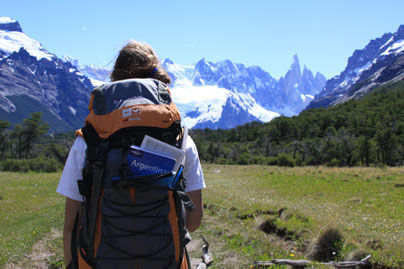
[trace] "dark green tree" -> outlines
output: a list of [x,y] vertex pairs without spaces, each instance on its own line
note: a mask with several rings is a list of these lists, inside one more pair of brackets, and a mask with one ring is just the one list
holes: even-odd
[[26,119],[25,118],[21,124],[16,124],[11,134],[14,139],[14,147],[18,158],[20,159],[29,157],[34,145],[49,129],[48,124],[43,122],[42,117],[42,113],[36,112],[34,113],[30,113],[30,118]]
[[15,155],[18,159],[22,159],[23,158],[24,146],[24,137],[22,128],[21,124],[16,124],[11,132],[12,141],[10,147],[11,156],[14,157]]
[[0,121],[0,158],[3,158],[5,154],[6,150],[7,141],[9,133],[8,128],[10,127],[10,123],[7,121]]
[[341,162],[342,163],[348,166],[352,166],[353,165],[353,161],[355,146],[355,142],[353,134],[348,131],[347,129],[343,128],[342,128],[338,130],[337,137],[336,137],[338,142],[339,152],[339,158]]

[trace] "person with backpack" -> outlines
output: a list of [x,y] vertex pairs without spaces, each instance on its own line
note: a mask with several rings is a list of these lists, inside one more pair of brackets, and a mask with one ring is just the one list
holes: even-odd
[[[202,169],[195,144],[180,123],[180,114],[171,99],[171,95],[167,86],[171,81],[170,77],[160,65],[157,55],[149,45],[141,42],[131,41],[119,51],[111,76],[111,82],[95,88],[92,92],[89,108],[90,112],[82,129],[76,131],[77,137],[70,150],[57,190],[61,194],[66,197],[64,230],[63,235],[64,259],[68,268],[191,268],[185,246],[190,239],[188,233],[196,230],[200,225],[203,215],[201,190],[205,187]],[[146,137],[154,139],[166,149],[178,148],[186,152],[183,160],[172,160],[166,156],[144,151],[141,146]],[[166,161],[158,162],[155,167],[147,163],[140,166],[136,161],[148,155],[163,160],[174,163],[176,168],[159,169]]]

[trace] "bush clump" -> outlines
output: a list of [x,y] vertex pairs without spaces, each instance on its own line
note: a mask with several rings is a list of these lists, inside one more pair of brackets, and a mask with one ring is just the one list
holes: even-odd
[[31,171],[36,172],[55,172],[61,170],[63,167],[61,163],[54,159],[48,158],[38,157],[40,158],[26,159],[7,159],[0,161],[0,171],[21,172],[27,172]]
[[294,167],[295,165],[295,161],[287,155],[283,153],[280,153],[277,158],[277,165],[287,167]]
[[337,167],[342,165],[340,161],[338,159],[334,158],[332,159],[328,162],[325,164],[329,167]]
[[237,164],[242,165],[247,165],[251,163],[251,159],[252,159],[251,155],[248,153],[245,152],[237,156],[236,161]]

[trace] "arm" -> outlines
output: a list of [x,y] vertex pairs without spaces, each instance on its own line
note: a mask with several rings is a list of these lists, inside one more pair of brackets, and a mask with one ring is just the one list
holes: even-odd
[[[65,266],[67,267],[69,263],[70,263],[72,259],[71,250],[71,236],[74,225],[76,215],[80,208],[81,202],[66,197],[65,214],[65,220],[63,234],[63,242],[64,256]],[[80,222],[80,217],[79,219],[79,224]]]
[[196,190],[187,193],[190,198],[193,202],[196,208],[194,211],[188,211],[187,209],[186,216],[186,226],[189,232],[193,232],[197,230],[201,223],[202,218],[203,216],[202,197],[201,190]]

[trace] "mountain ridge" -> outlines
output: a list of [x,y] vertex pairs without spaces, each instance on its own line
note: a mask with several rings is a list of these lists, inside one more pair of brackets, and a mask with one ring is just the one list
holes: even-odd
[[[266,122],[281,114],[295,115],[313,98],[313,94],[319,91],[325,83],[326,78],[318,71],[315,78],[312,73],[306,66],[301,70],[297,54],[292,65],[299,78],[293,78],[293,74],[289,74],[286,78],[275,79],[267,72],[259,66],[245,66],[240,63],[233,63],[230,59],[214,63],[203,58],[194,65],[182,66],[178,65],[168,58],[162,60],[162,64],[172,79],[170,87],[174,101],[182,114],[184,124],[191,128],[204,128],[208,126],[213,129],[222,128],[228,128],[254,120]],[[84,73],[82,65],[76,60],[67,56],[64,61],[69,61]],[[289,96],[276,96],[285,90],[284,80],[289,81]],[[275,99],[277,103],[271,105],[264,101],[270,98]],[[202,94],[208,92],[211,99],[207,100]],[[182,98],[183,95],[192,95],[194,98]],[[228,117],[234,120],[221,120],[221,117]],[[104,82],[109,81],[109,76],[104,76]],[[88,72],[91,80],[100,78],[94,77]],[[292,108],[297,102],[301,108]],[[295,87],[296,81],[302,86]],[[287,100],[293,95],[294,100]],[[284,105],[285,99],[289,104]],[[241,114],[239,110],[244,110]],[[229,122],[234,122],[230,126]]]
[[53,131],[57,132],[71,130],[81,127],[84,123],[84,119],[88,113],[89,92],[93,87],[89,79],[79,72],[72,64],[64,62],[43,48],[39,42],[30,38],[20,30],[19,22],[3,17],[0,21],[0,93],[1,119],[10,121],[12,123],[19,123],[25,118],[29,117],[29,113],[41,111],[49,122]]
[[[320,91],[322,75],[318,73],[315,78],[310,70],[305,67],[302,74],[297,55],[295,54],[291,68],[285,76],[278,80],[273,78],[268,72],[257,66],[247,66],[227,60],[215,63],[202,59],[193,66],[179,66],[167,58],[162,63],[174,81],[170,86],[174,101],[178,106],[183,117],[184,124],[191,128],[230,128],[255,120],[266,122],[281,114],[294,115],[301,111],[312,97],[311,93]],[[110,70],[92,66],[82,65],[71,57],[67,56],[61,59],[46,50],[39,42],[28,37],[22,30],[18,22],[7,18],[0,18],[0,83],[0,102],[2,115],[13,114],[9,118],[22,121],[23,116],[30,112],[20,106],[26,103],[25,108],[33,108],[39,104],[47,111],[48,118],[53,118],[51,128],[56,130],[80,128],[88,112],[87,107],[91,89],[109,80],[109,74]],[[17,99],[11,96],[27,96]]]
[[343,71],[338,75],[328,80],[324,88],[308,106],[307,109],[318,107],[326,107],[341,103],[351,99],[361,97],[376,87],[387,83],[394,82],[404,79],[404,25],[400,25],[396,33],[386,33],[380,37],[373,39],[362,49],[356,49],[348,59],[347,65]]

